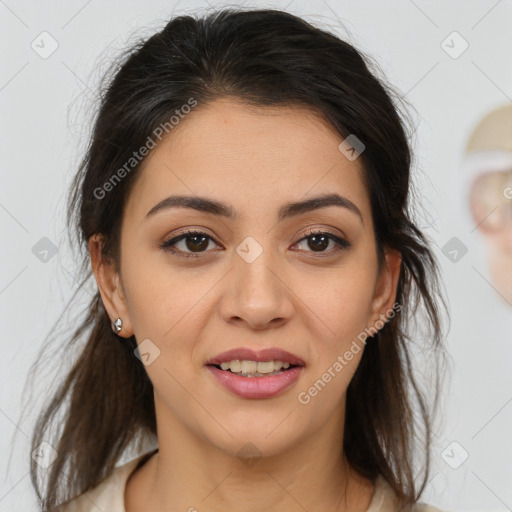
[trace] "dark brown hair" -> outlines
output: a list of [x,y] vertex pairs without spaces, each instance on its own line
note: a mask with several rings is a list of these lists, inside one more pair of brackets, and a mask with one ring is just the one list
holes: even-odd
[[[371,70],[370,61],[346,41],[295,16],[279,10],[253,10],[225,9],[201,17],[181,16],[173,19],[159,32],[129,49],[105,79],[89,145],[73,183],[68,205],[68,223],[83,251],[93,233],[104,235],[104,256],[118,263],[120,231],[124,205],[141,165],[134,166],[103,198],[98,192],[157,128],[193,97],[200,107],[221,97],[231,96],[254,106],[306,106],[321,114],[344,138],[353,133],[366,146],[361,156],[372,212],[379,261],[382,265],[385,246],[399,251],[403,257],[396,298],[401,308],[368,343],[359,366],[348,388],[344,449],[350,465],[369,480],[382,475],[405,506],[417,502],[429,477],[432,421],[438,397],[444,352],[441,307],[446,305],[439,289],[438,266],[428,241],[412,219],[411,151],[401,97]],[[69,346],[79,351],[76,360],[38,419],[33,439],[33,449],[45,440],[57,450],[59,457],[45,473],[32,460],[31,477],[44,511],[52,511],[60,504],[97,486],[111,471],[132,443],[156,436],[153,388],[142,364],[134,355],[135,338],[120,340],[111,330],[111,324],[97,288],[82,321],[70,337]],[[428,354],[432,372],[428,380],[428,398],[421,387],[411,350],[416,343],[423,355]],[[82,252],[82,286],[92,277],[88,251]],[[412,333],[414,321],[419,321],[422,340]]]

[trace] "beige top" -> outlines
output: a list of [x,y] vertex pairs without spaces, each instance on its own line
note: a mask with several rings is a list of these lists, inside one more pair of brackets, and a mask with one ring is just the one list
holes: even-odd
[[[126,482],[130,476],[147,458],[150,453],[146,453],[135,459],[123,465],[116,468],[101,484],[61,507],[60,512],[126,512],[124,506],[124,495]],[[374,495],[369,507],[366,512],[393,512],[397,510],[394,504],[394,494],[389,485],[380,475],[377,479]],[[414,512],[442,512],[441,510],[432,506],[418,502],[414,508]]]

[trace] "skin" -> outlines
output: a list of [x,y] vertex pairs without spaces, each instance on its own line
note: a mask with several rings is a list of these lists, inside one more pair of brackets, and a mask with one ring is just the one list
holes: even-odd
[[[298,392],[305,391],[347,350],[357,335],[390,311],[395,300],[401,255],[387,251],[385,265],[379,274],[368,192],[363,184],[360,158],[350,162],[337,148],[343,138],[319,116],[301,107],[253,109],[234,99],[226,98],[198,107],[151,152],[128,199],[121,227],[121,259],[119,268],[100,256],[100,236],[92,236],[89,243],[92,265],[105,306],[111,319],[123,318],[122,337],[136,336],[138,343],[149,337],[161,353],[146,369],[155,389],[159,452],[130,477],[125,490],[126,512],[192,510],[213,511],[242,510],[249,512],[344,510],[366,511],[373,497],[374,485],[348,467],[342,451],[346,389],[360,361],[362,350],[306,406],[297,400]],[[263,399],[243,399],[226,391],[204,366],[208,359],[220,353],[243,345],[255,349],[278,347],[300,356],[307,365],[295,385],[277,397]],[[146,214],[154,205],[171,194],[206,196],[230,204],[240,216],[235,221],[186,208],[169,208],[145,219]],[[277,222],[277,212],[283,204],[335,191],[351,200],[361,210],[362,220],[347,208],[331,206]],[[198,258],[181,257],[165,251],[158,245],[185,227],[200,229],[213,238]],[[309,227],[319,228],[349,241],[352,247],[335,253],[333,241],[319,253],[305,238]],[[248,235],[256,239],[264,252],[249,264],[235,250]],[[261,458],[249,468],[236,454],[248,441],[257,447]],[[177,248],[190,253],[190,247],[182,240]]]

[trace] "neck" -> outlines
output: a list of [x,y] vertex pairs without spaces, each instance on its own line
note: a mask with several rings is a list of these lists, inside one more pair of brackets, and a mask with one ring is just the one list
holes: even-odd
[[271,436],[253,443],[239,442],[240,447],[231,452],[220,449],[189,430],[174,418],[167,418],[161,423],[166,425],[166,431],[159,431],[159,452],[148,461],[132,478],[126,494],[126,511],[152,510],[164,512],[179,510],[194,512],[204,510],[211,512],[223,512],[242,509],[248,512],[275,512],[285,510],[289,512],[339,511],[362,512],[367,510],[373,494],[373,485],[350,469],[344,457],[340,431],[343,425],[341,416],[331,417],[314,436],[298,439],[284,450],[272,453],[270,440]]

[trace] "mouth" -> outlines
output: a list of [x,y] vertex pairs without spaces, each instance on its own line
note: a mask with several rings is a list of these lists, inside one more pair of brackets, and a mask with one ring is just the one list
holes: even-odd
[[222,371],[231,373],[235,375],[251,378],[254,377],[267,377],[281,374],[291,370],[300,365],[295,365],[288,362],[278,360],[274,361],[263,361],[241,360],[232,360],[218,364],[212,364],[206,366],[212,366]]
[[221,354],[208,360],[205,365],[218,383],[230,392],[243,398],[257,399],[274,397],[289,389],[303,373],[305,365],[304,361],[295,355],[277,348],[270,348],[256,352],[247,348],[239,348]]
[[224,352],[206,361],[206,366],[213,366],[222,371],[229,372],[246,377],[263,377],[271,375],[278,375],[284,372],[289,371],[298,366],[305,366],[304,360],[294,354],[278,348],[269,348],[257,351],[244,347],[235,349]]

